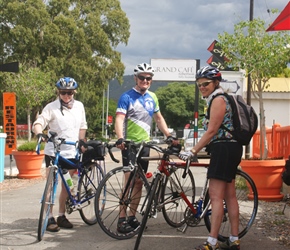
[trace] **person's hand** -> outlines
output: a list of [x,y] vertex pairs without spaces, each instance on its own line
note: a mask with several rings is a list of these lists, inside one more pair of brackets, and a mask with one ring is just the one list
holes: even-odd
[[48,137],[44,134],[40,133],[37,134],[37,140],[39,144],[41,141],[45,142],[47,138]]
[[167,143],[175,145],[179,144],[179,143],[178,139],[170,135],[168,137],[167,135],[166,141]]
[[115,145],[116,143],[116,147],[123,150],[124,148],[124,138],[120,138],[116,141]]
[[188,158],[193,159],[195,155],[190,151],[185,151],[187,152],[183,152],[179,154],[179,158],[184,161],[187,161]]

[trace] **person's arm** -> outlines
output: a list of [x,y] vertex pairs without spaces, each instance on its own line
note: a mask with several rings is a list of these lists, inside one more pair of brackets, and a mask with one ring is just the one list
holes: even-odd
[[117,114],[115,120],[115,131],[117,138],[117,139],[124,138],[123,129],[124,122],[125,116],[124,114]]
[[35,125],[34,123],[33,133],[34,131],[35,135],[41,134],[43,130],[42,127],[42,125],[38,123],[36,123]]
[[154,119],[158,127],[165,136],[167,137],[171,135],[168,129],[168,127],[163,116],[162,115],[160,111],[158,111],[158,112],[154,114]]
[[79,140],[84,140],[86,135],[86,129],[80,129],[79,132]]
[[123,142],[122,144],[122,140],[124,139],[123,129],[125,117],[125,114],[119,113],[117,113],[115,120],[115,131],[117,138],[118,139],[116,144],[117,148],[121,149],[122,151],[125,147]]

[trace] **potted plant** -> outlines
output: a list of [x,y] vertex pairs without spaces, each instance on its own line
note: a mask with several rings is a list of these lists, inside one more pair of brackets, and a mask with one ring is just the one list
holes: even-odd
[[241,165],[242,169],[252,177],[256,184],[260,200],[265,200],[272,201],[281,200],[284,196],[280,193],[282,186],[281,174],[285,165],[285,160],[281,159],[268,159],[268,145],[266,136],[265,113],[263,101],[263,91],[267,88],[269,79],[283,73],[289,61],[290,49],[289,51],[290,37],[286,32],[280,32],[272,34],[266,32],[265,22],[260,19],[255,19],[250,21],[242,21],[234,26],[234,32],[232,35],[227,33],[219,34],[219,39],[220,45],[230,60],[227,64],[233,68],[245,70],[246,74],[245,76],[250,78],[250,94],[259,101],[259,115],[260,137],[260,155],[255,159],[249,158],[242,160]]
[[44,144],[41,144],[41,148],[39,156],[35,150],[36,150],[37,142],[35,141],[27,141],[17,147],[17,150],[12,150],[12,154],[15,160],[17,169],[18,169],[19,173],[17,176],[19,178],[23,178],[27,179],[38,178],[42,177],[41,170],[42,165],[44,157]]

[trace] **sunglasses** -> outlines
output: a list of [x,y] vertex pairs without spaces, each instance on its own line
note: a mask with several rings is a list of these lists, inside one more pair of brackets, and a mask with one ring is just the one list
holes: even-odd
[[202,83],[197,83],[197,84],[200,89],[201,86],[204,87],[208,86],[212,81],[211,79],[211,81],[207,81]]
[[145,77],[143,76],[139,75],[137,76],[139,80],[144,81],[146,78],[147,81],[151,81],[152,79],[152,77]]
[[74,92],[72,91],[62,91],[61,90],[60,95],[69,95],[70,96],[74,94]]

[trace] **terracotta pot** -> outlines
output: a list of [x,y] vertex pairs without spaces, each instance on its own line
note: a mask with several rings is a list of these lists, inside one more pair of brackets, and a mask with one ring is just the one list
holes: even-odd
[[29,179],[42,177],[41,170],[42,165],[44,158],[44,151],[42,150],[39,155],[34,152],[30,151],[22,151],[12,150],[12,154],[14,157],[16,164],[17,170],[18,168],[19,174],[16,176],[19,178]]
[[[283,194],[281,194],[282,185],[283,183],[281,175],[285,167],[285,160],[283,159],[275,160],[277,159],[271,159],[267,160],[242,160],[240,164],[242,170],[249,174],[255,183],[257,188],[258,194],[258,199],[266,201],[281,201],[283,198]],[[251,195],[249,195],[249,198],[252,199]]]

